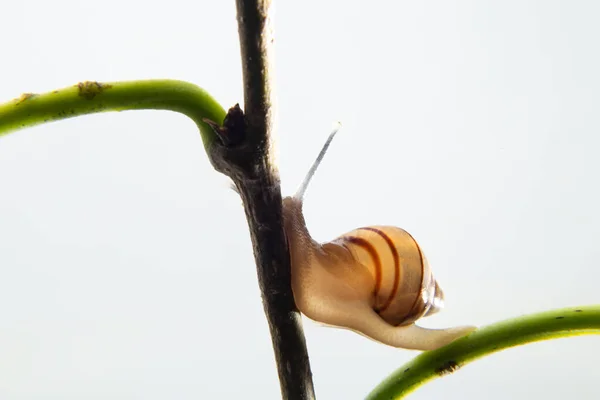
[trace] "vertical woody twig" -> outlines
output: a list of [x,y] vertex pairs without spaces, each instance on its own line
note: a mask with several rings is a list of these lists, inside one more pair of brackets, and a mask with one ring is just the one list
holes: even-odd
[[270,146],[272,122],[270,72],[269,67],[269,49],[272,41],[270,29],[270,0],[236,0],[243,73],[244,93],[244,113],[237,105],[230,110],[222,127],[214,127],[220,139],[211,146],[209,157],[216,169],[232,178],[242,198],[250,230],[257,268],[258,278],[271,335],[283,398],[293,400],[305,400],[314,399],[312,376],[300,316],[295,305],[291,288],[290,260],[282,222],[282,201],[278,169],[271,162]]

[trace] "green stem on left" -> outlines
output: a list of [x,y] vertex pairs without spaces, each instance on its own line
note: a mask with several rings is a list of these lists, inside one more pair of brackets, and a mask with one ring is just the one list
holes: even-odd
[[138,81],[109,82],[105,83],[85,81],[69,87],[41,94],[25,93],[18,98],[0,105],[0,136],[9,132],[40,124],[87,114],[112,111],[151,109],[169,110],[182,113],[192,119],[198,127],[206,150],[216,138],[212,128],[203,121],[205,117],[221,126],[227,112],[205,90],[191,83],[175,80],[142,80]]
[[422,353],[394,372],[381,383],[367,396],[367,400],[382,400],[401,399],[421,385],[434,378],[446,375],[455,371],[467,363],[489,354],[508,348],[536,341],[587,334],[600,334],[600,305],[583,307],[573,307],[528,315],[504,321],[484,327],[439,349]]

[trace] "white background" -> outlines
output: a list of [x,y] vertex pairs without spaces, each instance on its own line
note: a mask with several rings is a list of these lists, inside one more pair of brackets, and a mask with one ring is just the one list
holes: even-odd
[[[598,144],[600,85],[598,3],[593,1],[364,1],[278,1],[275,12],[275,63],[280,171],[285,194],[296,189],[336,119],[344,125],[308,192],[305,210],[312,236],[323,242],[361,225],[390,224],[406,228],[422,245],[447,296],[447,309],[421,323],[430,327],[486,323],[547,309],[598,303],[600,212]],[[0,138],[0,399],[277,399],[279,390],[270,340],[259,294],[248,232],[240,200],[223,177],[210,168],[194,123],[179,114],[151,111],[94,115],[33,128]],[[89,80],[107,81],[152,78],[179,78],[203,86],[226,107],[242,101],[240,61],[234,1],[105,1],[101,3],[41,0],[3,3],[0,19],[1,55],[0,98],[3,102],[26,92],[43,92]],[[540,343],[495,354],[418,389],[410,399],[598,399],[600,337],[589,336]],[[351,332],[326,328],[304,321],[318,399],[361,399],[385,376],[419,353],[382,346]]]

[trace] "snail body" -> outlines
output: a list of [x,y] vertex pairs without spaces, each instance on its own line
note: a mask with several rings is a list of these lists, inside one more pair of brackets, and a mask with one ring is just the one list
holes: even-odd
[[400,228],[392,226],[375,226],[359,228],[344,234],[327,243],[317,243],[309,234],[302,211],[303,196],[307,186],[337,130],[332,133],[296,195],[283,198],[284,227],[290,252],[293,296],[298,308],[306,317],[323,324],[352,330],[376,341],[395,347],[418,350],[431,350],[447,344],[475,329],[472,325],[442,329],[428,329],[416,325],[414,321],[437,312],[444,306],[444,295],[432,273],[426,258],[418,244],[409,233]]

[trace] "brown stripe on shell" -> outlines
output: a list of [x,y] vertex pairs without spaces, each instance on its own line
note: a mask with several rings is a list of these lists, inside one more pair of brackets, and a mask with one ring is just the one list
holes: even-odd
[[362,238],[351,236],[344,236],[343,239],[364,249],[368,252],[374,263],[375,267],[375,285],[374,292],[375,296],[377,296],[381,287],[382,271],[381,261],[379,256],[376,250],[373,245],[366,240]]
[[367,230],[375,233],[382,237],[389,247],[391,253],[394,261],[394,279],[392,289],[387,299],[381,307],[376,312],[383,312],[389,307],[397,293],[399,287],[400,277],[400,264],[399,255],[397,249],[392,240],[386,233],[378,229],[370,227],[363,227],[359,230]]
[[[405,316],[405,321],[410,320],[414,321],[420,317],[419,313],[423,313],[424,305],[421,295],[417,295],[409,313]],[[421,262],[421,282],[420,286],[422,287],[425,276],[423,255],[420,247],[412,235],[405,231],[408,236],[412,239],[418,251]]]

